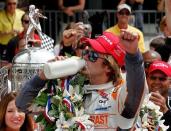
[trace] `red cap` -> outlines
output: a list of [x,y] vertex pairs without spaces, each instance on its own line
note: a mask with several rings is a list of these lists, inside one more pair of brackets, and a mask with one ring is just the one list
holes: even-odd
[[87,42],[85,43],[90,44],[93,49],[98,52],[106,54],[112,55],[113,57],[117,62],[119,66],[123,66],[124,65],[125,51],[121,48],[120,43],[119,37],[109,32],[104,32],[103,35],[99,36],[98,38],[94,39],[87,38],[85,37],[81,39],[81,42]]
[[148,73],[150,73],[154,71],[159,70],[161,71],[168,76],[171,76],[171,66],[167,63],[163,61],[155,61],[150,65]]

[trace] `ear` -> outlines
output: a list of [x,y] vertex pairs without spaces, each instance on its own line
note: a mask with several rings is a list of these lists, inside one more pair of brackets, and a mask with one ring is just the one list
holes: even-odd
[[118,17],[119,13],[117,11],[116,13],[117,19],[119,16]]
[[104,67],[107,73],[111,72],[112,69],[110,69],[112,68],[107,65],[104,66],[106,67]]

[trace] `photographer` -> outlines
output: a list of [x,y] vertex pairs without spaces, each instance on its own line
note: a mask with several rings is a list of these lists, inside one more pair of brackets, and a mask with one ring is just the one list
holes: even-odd
[[68,24],[68,25],[65,29],[63,33],[62,40],[60,44],[60,55],[66,55],[66,53],[73,55],[75,55],[76,52],[75,51],[76,47],[77,49],[77,44],[78,44],[81,37],[86,36],[84,37],[89,37],[90,39],[91,35],[91,26],[87,24],[83,24],[82,22],[77,22],[79,23],[72,23]]

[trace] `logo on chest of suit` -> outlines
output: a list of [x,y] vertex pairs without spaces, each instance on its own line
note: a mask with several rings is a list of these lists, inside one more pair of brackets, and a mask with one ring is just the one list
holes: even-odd
[[108,126],[108,114],[107,113],[105,114],[98,114],[90,115],[90,118],[94,124],[96,128],[98,127],[103,128],[107,128]]
[[105,97],[104,98],[99,100],[100,105],[101,104],[104,104],[105,105],[109,99],[110,98]]
[[100,98],[98,102],[99,104],[103,106],[103,107],[107,105],[107,103],[109,100],[109,95],[102,90],[99,90],[98,92],[100,96]]
[[110,109],[108,108],[112,107],[108,104],[111,104],[109,102],[109,98],[107,97],[101,97],[98,101],[98,105],[96,109],[94,110],[98,111],[96,110],[101,111],[106,111]]

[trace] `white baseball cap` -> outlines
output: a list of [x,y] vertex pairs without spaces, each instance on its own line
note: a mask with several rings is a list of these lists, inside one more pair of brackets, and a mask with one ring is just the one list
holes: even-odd
[[131,14],[131,7],[129,5],[125,4],[120,4],[119,6],[118,4],[117,11],[118,12],[119,12],[124,9],[127,9]]

